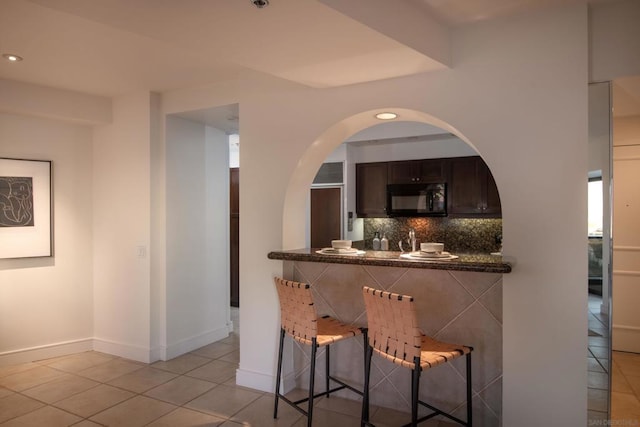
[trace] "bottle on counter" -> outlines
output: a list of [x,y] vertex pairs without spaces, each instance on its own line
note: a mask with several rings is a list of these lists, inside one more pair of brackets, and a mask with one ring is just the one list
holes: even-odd
[[388,251],[389,249],[389,242],[387,238],[385,233],[384,232],[381,240],[380,243],[380,249],[383,251]]
[[379,236],[379,232],[376,231],[374,236],[373,243],[373,250],[375,251],[379,251],[381,248],[381,241]]

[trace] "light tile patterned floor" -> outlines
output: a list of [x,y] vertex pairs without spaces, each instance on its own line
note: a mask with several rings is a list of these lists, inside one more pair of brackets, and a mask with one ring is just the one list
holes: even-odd
[[[234,333],[227,338],[171,360],[148,365],[96,352],[88,352],[31,363],[0,368],[0,425],[5,426],[144,426],[167,427],[196,426],[277,426],[296,427],[306,425],[304,417],[281,402],[278,421],[272,419],[273,395],[235,386],[235,373],[239,358],[239,335]],[[599,304],[590,301],[589,378],[589,425],[606,425],[607,396],[606,383],[608,330],[605,319],[598,314]],[[640,355],[614,352],[612,368],[612,425],[640,426]],[[318,399],[315,409],[314,426],[359,426],[360,407],[359,402],[335,397]],[[408,421],[408,414],[382,408],[372,408],[372,421],[380,427],[398,425]],[[453,425],[442,421],[431,420],[421,425],[428,427]],[[233,310],[237,329],[237,311]]]
[[[278,420],[273,420],[273,394],[260,392],[235,385],[235,374],[239,360],[239,335],[233,332],[228,338],[168,361],[160,361],[149,365],[95,352],[87,352],[30,363],[0,368],[0,425],[49,427],[64,426],[152,426],[156,427],[207,426],[305,426],[306,422],[302,415],[284,403],[280,404]],[[314,426],[359,426],[360,402],[334,397],[317,399],[314,415]],[[407,414],[372,407],[372,421],[381,426],[397,424],[407,419]],[[231,312],[236,331],[240,329],[236,309]],[[425,426],[450,426],[446,422],[432,421]]]
[[611,403],[611,425],[632,426],[640,426],[640,354],[614,351],[613,353]]
[[588,426],[602,426],[606,425],[608,415],[609,379],[609,336],[608,317],[600,313],[601,308],[602,298],[589,293],[588,312],[588,349],[587,353],[588,359]]

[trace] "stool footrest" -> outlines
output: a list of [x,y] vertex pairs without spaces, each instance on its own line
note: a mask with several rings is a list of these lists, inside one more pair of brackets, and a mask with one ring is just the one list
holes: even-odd
[[[433,413],[429,414],[418,419],[416,423],[419,423],[439,415],[441,415],[467,427],[468,423],[458,418],[423,401],[419,400],[418,403],[423,406],[428,408],[434,411]],[[409,427],[413,424],[409,423],[402,426],[403,427]]]
[[[346,388],[363,397],[363,392],[340,380],[329,375],[329,379],[339,384],[340,385],[329,390],[312,395],[314,399],[320,397],[324,396],[329,394]],[[292,406],[304,415],[308,415],[307,411],[299,407],[300,404],[308,401],[310,397],[306,397],[295,401],[290,400],[285,396],[278,392],[277,397],[283,400],[287,403]]]

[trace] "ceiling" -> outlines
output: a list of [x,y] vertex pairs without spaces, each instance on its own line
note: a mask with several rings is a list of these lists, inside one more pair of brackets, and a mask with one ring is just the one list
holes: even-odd
[[336,0],[271,0],[268,7],[259,9],[247,0],[3,0],[0,4],[0,53],[15,53],[25,59],[17,64],[0,61],[0,78],[15,80],[98,95],[115,96],[140,90],[161,92],[265,75],[295,84],[321,88],[351,84],[431,71],[445,67],[449,36],[458,27],[515,13],[523,13],[552,4],[586,2],[593,0],[393,0],[351,0],[347,3]]

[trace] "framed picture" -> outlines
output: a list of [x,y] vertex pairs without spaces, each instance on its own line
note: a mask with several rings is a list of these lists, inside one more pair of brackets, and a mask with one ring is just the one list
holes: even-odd
[[51,161],[0,158],[0,259],[5,258],[45,257],[52,256],[52,230]]

